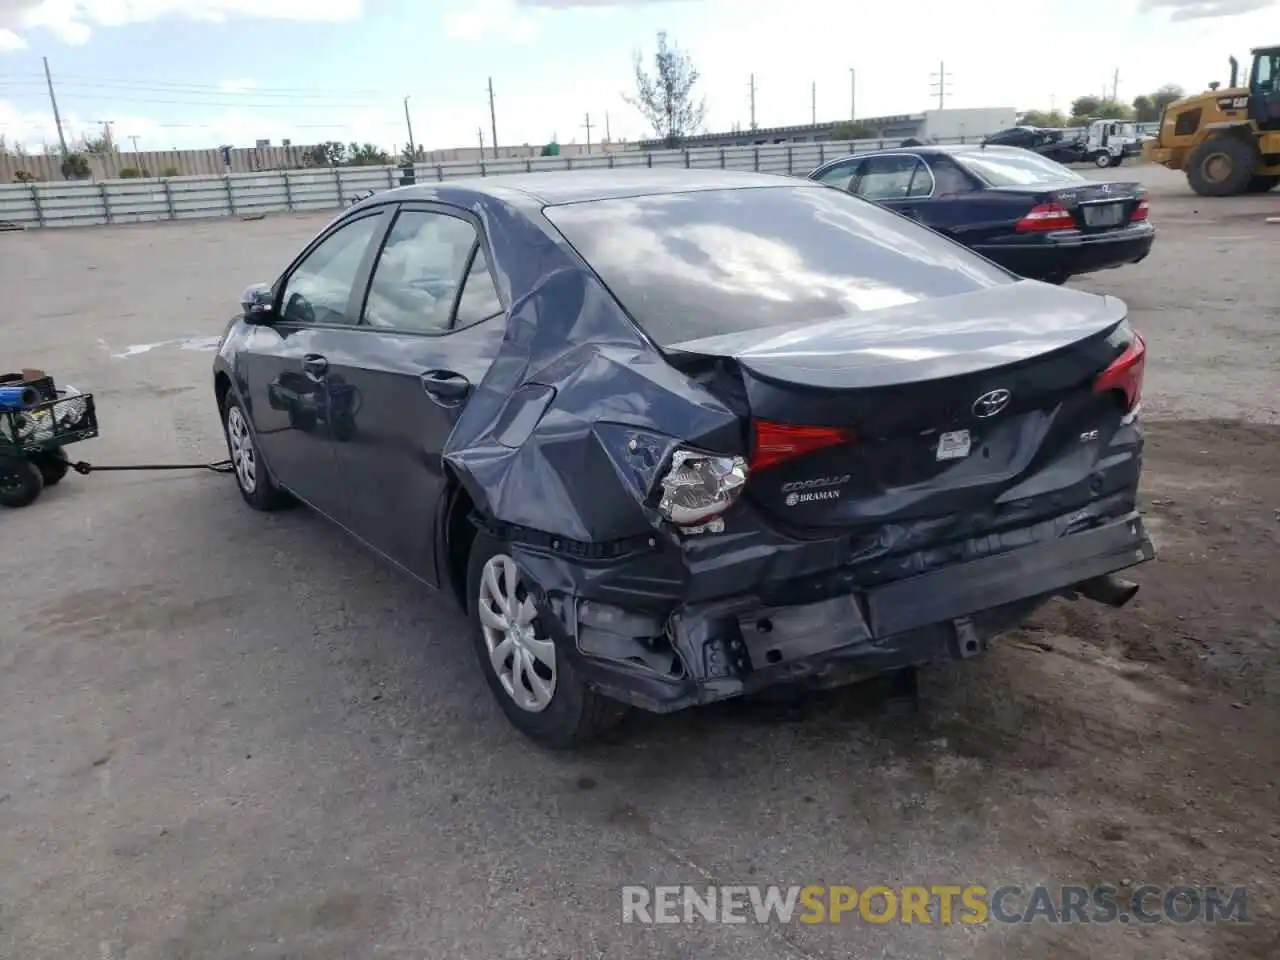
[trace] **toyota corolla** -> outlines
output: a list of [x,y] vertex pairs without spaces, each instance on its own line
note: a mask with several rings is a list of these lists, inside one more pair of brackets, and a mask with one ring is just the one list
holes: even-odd
[[1137,588],[1115,574],[1154,556],[1136,505],[1143,442],[1138,420],[1146,348],[1121,301],[1023,279],[878,205],[812,181],[724,171],[602,170],[456,181],[386,190],[341,213],[270,283],[249,287],[215,357],[214,388],[242,498],[258,510],[304,502],[422,582],[455,597],[467,613],[479,666],[511,723],[539,743],[562,747],[584,742],[634,707],[663,713],[780,685],[819,688],[973,655],[1055,596],[1122,606]]

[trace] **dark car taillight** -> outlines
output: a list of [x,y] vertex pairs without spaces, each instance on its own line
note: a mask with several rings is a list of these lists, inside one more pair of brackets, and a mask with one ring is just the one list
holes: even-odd
[[1149,201],[1143,198],[1135,207],[1130,218],[1130,222],[1138,222],[1147,221],[1149,214]]
[[1106,393],[1114,391],[1123,395],[1126,414],[1136,410],[1140,402],[1145,369],[1145,340],[1135,331],[1132,342],[1094,381],[1094,393]]
[[752,423],[754,433],[750,468],[754,471],[776,466],[803,455],[822,449],[854,442],[856,435],[852,429],[831,427],[796,425],[772,421],[756,419]]
[[1049,202],[1036,205],[1016,223],[1015,230],[1020,233],[1041,232],[1075,229],[1077,225],[1072,215],[1059,202]]

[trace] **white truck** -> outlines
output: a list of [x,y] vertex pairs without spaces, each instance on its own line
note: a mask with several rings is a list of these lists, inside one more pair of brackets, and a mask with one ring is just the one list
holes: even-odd
[[1141,151],[1141,144],[1136,125],[1131,122],[1115,120],[1094,119],[1089,124],[1084,137],[1084,159],[1093,163],[1101,169],[1120,165],[1125,158],[1138,155]]

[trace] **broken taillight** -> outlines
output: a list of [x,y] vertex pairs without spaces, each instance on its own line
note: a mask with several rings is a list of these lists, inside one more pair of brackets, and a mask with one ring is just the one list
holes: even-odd
[[1131,342],[1121,354],[1095,379],[1094,386],[1094,393],[1120,392],[1124,396],[1126,413],[1135,411],[1140,403],[1145,367],[1145,340],[1135,331]]
[[1036,205],[1015,224],[1015,231],[1020,233],[1033,232],[1040,232],[1076,229],[1076,222],[1071,213],[1059,202],[1049,202]]
[[750,464],[752,470],[766,469],[818,450],[853,442],[856,438],[855,432],[849,428],[796,425],[773,421],[756,419],[752,422],[753,434],[752,454]]

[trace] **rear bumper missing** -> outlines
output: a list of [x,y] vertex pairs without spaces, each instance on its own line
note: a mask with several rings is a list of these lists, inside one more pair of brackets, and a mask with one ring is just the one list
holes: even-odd
[[[557,605],[554,630],[566,632],[559,640],[586,682],[604,694],[654,712],[670,712],[783,684],[823,687],[843,685],[900,668],[978,655],[992,636],[1015,627],[1049,597],[1077,593],[1095,596],[1097,580],[1155,557],[1154,548],[1136,511],[1093,528],[870,588],[851,587],[847,592],[814,603],[766,607],[754,596],[681,606],[663,624],[656,618],[595,601],[569,600]],[[644,645],[636,638],[661,631]],[[1093,582],[1095,587],[1077,592],[1079,585]]]

